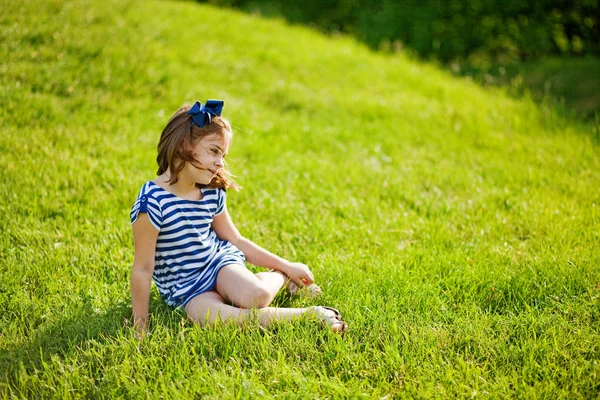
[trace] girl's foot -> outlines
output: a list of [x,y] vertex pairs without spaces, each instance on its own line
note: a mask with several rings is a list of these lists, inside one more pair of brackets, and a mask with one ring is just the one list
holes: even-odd
[[314,306],[313,309],[314,314],[322,323],[328,327],[335,333],[344,333],[348,329],[348,325],[342,320],[341,313],[337,309],[329,307],[323,306]]
[[287,290],[291,295],[295,295],[300,294],[307,298],[315,298],[319,297],[322,293],[321,288],[317,285],[313,283],[313,284],[307,286],[299,287],[297,284],[290,280],[287,286]]

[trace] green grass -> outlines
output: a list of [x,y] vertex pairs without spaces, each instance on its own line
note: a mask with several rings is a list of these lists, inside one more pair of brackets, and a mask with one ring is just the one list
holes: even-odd
[[[514,99],[499,89],[484,90],[477,85],[406,57],[377,54],[348,38],[327,38],[304,28],[191,3],[144,1],[19,1],[0,1],[0,281],[0,397],[5,398],[75,397],[220,398],[286,397],[291,398],[471,397],[594,398],[600,394],[600,269],[600,159],[598,126],[567,118],[547,104],[537,105],[530,99]],[[230,213],[243,234],[283,257],[309,264],[326,293],[320,302],[340,308],[351,328],[343,339],[304,321],[266,331],[255,326],[203,328],[186,323],[183,313],[170,311],[152,290],[153,335],[141,344],[133,338],[128,280],[133,254],[128,212],[142,183],[154,176],[158,135],[171,113],[185,101],[221,98],[236,132],[229,165],[244,189],[228,196]],[[280,296],[275,303],[286,307],[318,304]]]
[[505,86],[509,93],[518,96],[529,96],[539,103],[544,103],[572,117],[581,118],[598,124],[600,120],[600,57],[586,57],[584,58],[550,58],[527,62],[494,64],[478,67],[474,65],[465,65],[461,68],[457,63],[451,67],[459,74],[471,77],[477,82],[485,86]]

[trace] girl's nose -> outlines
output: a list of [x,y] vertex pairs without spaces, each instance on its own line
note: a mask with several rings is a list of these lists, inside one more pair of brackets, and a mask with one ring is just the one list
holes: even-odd
[[218,158],[217,156],[216,163],[215,161],[216,166],[221,167],[223,167],[223,158],[224,157],[220,156]]

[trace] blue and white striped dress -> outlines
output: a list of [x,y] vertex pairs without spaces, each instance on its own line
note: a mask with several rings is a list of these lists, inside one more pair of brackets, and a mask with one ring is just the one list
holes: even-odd
[[243,253],[231,243],[219,239],[211,226],[214,217],[223,211],[226,201],[226,191],[222,189],[208,188],[201,188],[203,196],[202,200],[186,200],[171,193],[149,180],[142,187],[130,215],[132,225],[136,221],[140,212],[147,213],[151,223],[159,232],[156,245],[154,274],[153,279],[162,297],[169,306],[184,307],[194,297],[215,287],[218,271],[225,265],[238,264],[245,266],[245,258]]

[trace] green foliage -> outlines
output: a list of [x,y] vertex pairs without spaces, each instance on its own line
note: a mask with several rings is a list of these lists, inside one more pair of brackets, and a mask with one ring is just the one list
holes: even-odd
[[327,32],[339,31],[352,34],[374,48],[393,49],[405,46],[422,57],[433,57],[444,62],[455,60],[468,60],[475,63],[481,60],[501,62],[530,59],[551,55],[565,55],[600,54],[600,0],[580,0],[568,1],[552,0],[534,1],[514,0],[506,1],[484,0],[431,0],[427,1],[411,0],[331,0],[327,1],[281,0],[206,0],[212,4],[234,7],[271,16],[281,16],[294,23],[312,24]]
[[[593,398],[599,394],[600,324],[599,300],[600,164],[598,124],[587,124],[562,116],[546,104],[538,106],[527,96],[517,101],[498,89],[484,90],[477,85],[401,55],[375,53],[346,37],[326,38],[310,30],[190,2],[49,0],[44,2],[0,0],[0,244],[0,398],[274,398],[319,398],[476,397]],[[128,214],[140,186],[154,175],[157,138],[171,113],[185,101],[221,98],[236,132],[229,163],[244,189],[227,197],[231,215],[243,234],[279,255],[309,264],[326,293],[320,303],[340,308],[351,329],[341,338],[303,320],[273,329],[193,326],[152,293],[152,336],[137,343],[130,328],[129,274],[133,253]],[[275,305],[296,307],[318,303],[279,296]]]

